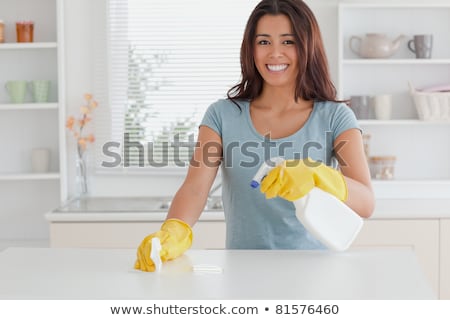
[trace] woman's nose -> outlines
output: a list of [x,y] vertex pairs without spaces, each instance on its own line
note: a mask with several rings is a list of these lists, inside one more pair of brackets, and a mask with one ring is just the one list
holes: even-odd
[[273,49],[270,52],[270,56],[273,57],[281,57],[283,55],[283,51],[281,46],[277,45],[273,45],[271,49]]

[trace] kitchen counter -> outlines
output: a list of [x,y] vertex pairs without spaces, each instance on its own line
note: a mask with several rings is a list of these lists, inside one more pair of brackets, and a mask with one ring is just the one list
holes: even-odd
[[[104,198],[88,198],[80,200],[73,200],[64,205],[46,214],[46,219],[52,222],[73,221],[112,221],[116,222],[123,221],[163,221],[167,214],[167,209],[160,209],[168,203],[168,199],[162,198],[133,198],[108,197]],[[370,219],[420,219],[443,218],[450,218],[450,198],[446,199],[377,199],[374,213]],[[200,217],[200,221],[224,221],[223,211],[219,209],[205,210]]]
[[[164,264],[161,273],[147,273],[134,270],[135,250],[121,249],[89,249],[9,248],[0,253],[0,299],[211,299],[413,299],[436,299],[425,278],[411,249],[354,249],[341,253],[323,251],[205,250],[189,250],[182,257]],[[205,264],[215,266],[222,272],[194,272],[193,267]]]

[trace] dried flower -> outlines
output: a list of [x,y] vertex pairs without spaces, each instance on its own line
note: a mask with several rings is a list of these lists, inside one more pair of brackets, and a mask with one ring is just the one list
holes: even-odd
[[95,140],[95,136],[92,134],[84,135],[83,131],[87,123],[88,123],[93,119],[90,116],[92,112],[99,104],[93,99],[93,95],[89,93],[84,94],[85,104],[80,107],[81,116],[77,119],[73,116],[68,116],[66,123],[66,127],[73,135],[77,142],[77,146],[78,156],[81,158],[83,154],[87,147],[87,143],[93,143]]

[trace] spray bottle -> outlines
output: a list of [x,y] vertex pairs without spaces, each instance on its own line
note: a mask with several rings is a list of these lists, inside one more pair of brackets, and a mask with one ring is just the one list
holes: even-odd
[[[315,187],[305,196],[293,202],[296,209],[296,216],[308,231],[321,242],[331,250],[339,251],[343,251],[349,248],[359,232],[363,224],[363,219],[340,200],[333,195],[320,189]],[[269,171],[284,161],[284,158],[276,157],[264,162],[256,174],[251,182],[251,187],[257,188]]]

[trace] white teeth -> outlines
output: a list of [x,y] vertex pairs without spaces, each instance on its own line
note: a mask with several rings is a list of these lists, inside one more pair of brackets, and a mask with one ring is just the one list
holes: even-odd
[[268,69],[271,71],[281,71],[286,69],[287,68],[287,64],[283,64],[279,65],[267,65]]

